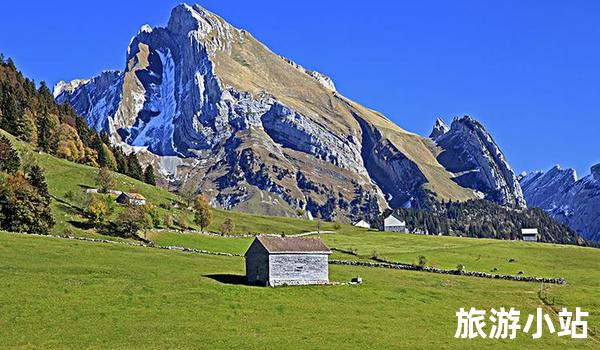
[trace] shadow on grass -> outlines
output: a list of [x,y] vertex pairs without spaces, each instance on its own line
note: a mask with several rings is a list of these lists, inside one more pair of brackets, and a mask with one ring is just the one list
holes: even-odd
[[203,277],[206,277],[214,280],[218,282],[223,284],[240,285],[253,285],[249,283],[248,283],[247,279],[245,275],[225,274],[211,274],[207,275],[203,275]]
[[65,213],[75,216],[82,216],[84,211],[77,207],[63,201],[57,200],[57,206],[61,208]]
[[83,230],[88,230],[94,228],[94,226],[86,222],[82,222],[73,220],[68,220],[67,222],[76,228]]
[[95,188],[84,184],[80,184],[78,185],[80,188],[87,189],[92,189]]

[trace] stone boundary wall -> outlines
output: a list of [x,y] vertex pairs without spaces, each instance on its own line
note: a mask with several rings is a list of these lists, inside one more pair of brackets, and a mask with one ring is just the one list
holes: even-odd
[[[441,274],[466,276],[493,279],[554,284],[563,285],[567,283],[563,277],[557,278],[530,277],[524,276],[495,274],[473,271],[463,271],[437,268],[428,266],[423,267],[415,265],[389,262],[382,259],[378,259],[383,262],[371,262],[351,260],[343,260],[329,259],[328,263],[332,265],[341,265],[392,269],[418,271]],[[144,243],[117,241],[87,237],[80,237],[64,235],[46,235],[10,232],[6,232],[9,234],[66,239],[111,244],[118,244],[128,246],[134,246],[193,253],[217,256],[242,257],[245,255],[239,254],[208,251],[199,249],[173,246],[157,246],[150,243]],[[333,248],[332,250],[344,251],[342,250]]]
[[[148,232],[176,232],[186,234],[197,234],[214,237],[231,238],[254,238],[258,236],[262,236],[281,237],[281,234],[247,234],[231,235],[227,235],[219,233],[206,231],[203,232],[198,230],[190,230],[168,229],[152,229]],[[293,234],[288,236],[294,236]]]
[[209,255],[237,257],[243,257],[243,255],[239,254],[208,251],[199,249],[173,246],[158,246],[151,243],[118,241],[104,239],[100,239],[88,237],[82,237],[63,235],[49,235],[33,234],[13,232],[7,232],[10,234],[30,236],[45,237],[74,240],[101,243],[122,245],[129,246],[143,247],[167,250],[187,252]]
[[555,284],[562,285],[566,284],[566,280],[562,277],[556,278],[531,277],[514,275],[492,274],[483,272],[471,271],[465,271],[442,269],[427,266],[423,267],[415,265],[386,262],[373,262],[329,259],[329,264],[381,268],[404,270],[420,271],[440,274],[457,275],[492,279],[496,279],[516,281]]
[[357,256],[359,255],[355,252],[351,250],[342,249],[338,248],[330,248],[330,250],[339,252],[344,253],[350,255]]

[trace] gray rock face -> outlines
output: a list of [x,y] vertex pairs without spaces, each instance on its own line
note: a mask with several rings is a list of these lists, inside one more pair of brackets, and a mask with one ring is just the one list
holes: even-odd
[[437,159],[447,169],[457,175],[455,181],[462,186],[474,189],[483,193],[487,199],[500,204],[523,208],[527,205],[517,178],[502,152],[491,136],[480,123],[468,116],[460,118],[455,118],[449,130],[436,137],[435,141],[442,150]]
[[542,208],[559,221],[569,226],[584,238],[592,240],[600,241],[600,165],[595,165],[591,170],[591,174],[577,181],[576,172],[572,169],[560,169],[559,165],[546,172],[535,172],[522,177],[520,181],[528,206]]
[[266,213],[295,215],[296,209],[305,209],[326,219],[336,217],[354,220],[376,215],[387,206],[419,206],[423,186],[429,184],[433,188],[441,188],[448,199],[470,199],[473,193],[451,182],[451,175],[436,160],[425,139],[402,130],[384,117],[353,102],[338,94],[330,78],[276,55],[245,31],[235,28],[216,15],[198,6],[179,5],[173,11],[166,27],[143,26],[128,47],[124,72],[106,72],[92,79],[58,84],[54,92],[59,103],[68,101],[97,130],[107,130],[112,141],[128,150],[144,153],[143,160],[154,163],[165,181],[176,187],[186,186],[200,192],[210,193],[217,206],[255,211],[268,207]]
[[441,118],[437,118],[435,124],[431,133],[429,137],[434,140],[446,133],[450,130],[450,128]]
[[557,165],[547,172],[536,172],[526,175],[519,179],[525,198],[529,206],[548,209],[560,206],[561,199],[563,195],[577,180],[576,172],[572,169],[562,169]]

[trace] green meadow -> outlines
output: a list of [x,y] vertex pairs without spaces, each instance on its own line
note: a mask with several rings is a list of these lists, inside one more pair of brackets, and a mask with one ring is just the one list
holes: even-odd
[[[464,264],[466,270],[548,277],[565,277],[568,283],[561,286],[375,268],[330,265],[330,280],[336,285],[268,288],[244,285],[244,258],[215,256],[122,245],[87,242],[0,232],[0,348],[15,349],[203,349],[226,348],[264,349],[551,349],[600,349],[600,250],[582,247],[492,240],[385,233],[323,222],[321,229],[334,232],[319,235],[329,247],[354,251],[350,254],[335,251],[330,258],[370,261],[373,256],[404,263],[416,263],[422,255],[428,265],[452,269]],[[590,339],[560,338],[546,331],[540,340],[533,340],[530,334],[518,333],[516,340],[455,339],[456,323],[455,313],[460,307],[484,309],[514,307],[521,311],[523,326],[527,315],[542,307],[559,327],[555,311],[564,306],[572,310],[578,306],[589,312]],[[34,152],[25,145],[14,142],[21,151],[44,168],[53,200],[52,207],[57,223],[52,233],[118,239],[104,236],[86,227],[79,198],[87,189],[95,186],[96,169]],[[235,235],[264,233],[290,235],[316,230],[316,222],[291,218],[268,217],[215,209],[209,231],[217,232],[225,217],[235,221]],[[253,238],[211,236],[173,230],[148,231],[148,237],[157,244],[243,254]],[[192,213],[187,210],[166,206],[181,202],[179,196],[115,173],[117,189],[142,193],[163,215],[184,216],[192,223]],[[356,275],[364,279],[362,286],[345,284]],[[114,216],[123,209],[117,205]]]
[[[535,284],[382,269],[330,265],[331,281],[344,282],[357,275],[364,279],[364,285],[341,285],[269,288],[243,285],[244,259],[239,257],[212,256],[154,249],[0,233],[0,348],[61,349],[104,348],[112,349],[195,348],[216,348],[285,349],[290,348],[339,349],[485,349],[508,348],[543,349],[590,349],[599,347],[598,338],[575,340],[546,333],[540,340],[533,340],[529,334],[519,333],[516,340],[455,340],[456,322],[454,314],[460,307],[495,308],[502,306],[518,308],[525,316],[541,306],[552,315],[552,306],[545,306],[538,297],[539,285]],[[589,264],[598,266],[600,253],[567,246],[554,252],[569,283],[565,286],[548,286],[548,295],[556,299],[555,305],[580,306],[590,312],[589,327],[598,327],[599,296],[598,273],[580,269],[581,265],[569,256],[587,259]],[[231,242],[231,251],[241,251],[243,239],[215,238],[220,244],[200,237],[198,247],[223,247]],[[518,259],[530,254],[537,248],[526,247],[514,254]],[[540,261],[536,253],[531,260]],[[544,273],[551,275],[555,273],[552,269]]]

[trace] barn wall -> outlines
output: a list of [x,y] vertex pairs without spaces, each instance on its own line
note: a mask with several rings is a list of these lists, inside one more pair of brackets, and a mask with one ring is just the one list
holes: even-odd
[[267,252],[261,244],[259,244],[255,241],[251,246],[246,254],[246,274],[248,282],[252,284],[260,284],[267,285],[269,278],[269,257]]
[[328,255],[324,254],[273,254],[269,256],[269,264],[270,268],[269,281],[270,285],[278,285],[287,284],[291,285],[304,284],[321,284],[329,282],[328,275]]
[[407,231],[407,230],[406,226],[385,226],[384,229],[384,231],[389,232],[399,232],[406,233]]

